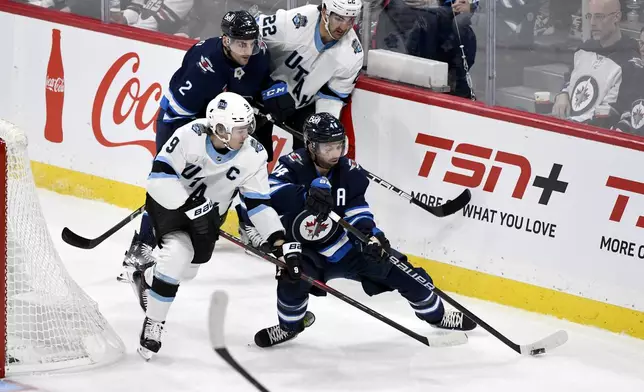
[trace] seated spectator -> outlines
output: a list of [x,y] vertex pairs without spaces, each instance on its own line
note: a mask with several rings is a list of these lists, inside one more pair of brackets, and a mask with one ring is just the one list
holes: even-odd
[[63,12],[66,12],[98,19],[101,19],[101,0],[19,0],[18,2],[56,10]]
[[558,117],[601,126],[606,126],[615,122],[615,116],[620,117],[615,107],[622,90],[629,82],[623,81],[624,69],[630,66],[631,60],[639,55],[639,46],[634,39],[622,35],[619,27],[619,23],[622,17],[621,8],[619,0],[589,0],[589,12],[584,16],[591,24],[591,39],[583,43],[575,53],[573,69],[566,81],[562,90],[555,98],[553,108],[553,114]]
[[614,127],[615,130],[637,135],[644,136],[644,28],[641,29],[639,40],[639,56],[631,59],[629,66],[626,69],[624,79],[627,85],[621,90],[617,105],[617,109],[621,115],[619,121]]
[[[448,63],[451,94],[466,97],[471,97],[473,92],[468,85],[466,75],[466,69],[471,68],[474,63],[476,50],[476,39],[472,29],[469,15],[476,7],[477,1],[471,4],[469,0],[410,0],[384,0],[382,11],[379,16],[376,31],[376,47]],[[465,59],[467,63],[467,68],[463,61],[463,55],[460,45],[464,46]]]
[[175,34],[186,22],[186,18],[193,6],[193,0],[133,0],[128,2],[121,0],[120,8],[112,9],[111,16],[112,22],[120,23],[149,30],[157,31],[169,34]]

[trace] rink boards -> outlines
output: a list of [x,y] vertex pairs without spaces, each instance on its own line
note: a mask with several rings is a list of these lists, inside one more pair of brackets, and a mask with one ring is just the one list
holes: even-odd
[[[472,190],[472,203],[461,213],[439,220],[375,184],[368,190],[368,199],[382,228],[395,246],[426,268],[441,288],[644,338],[644,229],[643,143],[627,136],[569,124],[505,109],[498,109],[363,77],[358,83],[349,112],[343,119],[351,134],[355,157],[364,167],[428,203],[441,203],[468,187]],[[0,61],[0,116],[27,131],[36,184],[62,193],[99,200],[134,209],[143,204],[144,186],[154,152],[154,119],[163,90],[190,42],[116,26],[106,26],[79,18],[13,4],[0,6],[0,31],[5,38],[6,52]],[[52,142],[52,128],[45,130],[45,95],[47,67],[54,28],[61,31],[61,49],[65,74],[62,142]],[[290,152],[290,139],[281,129],[274,141],[279,154]],[[230,216],[225,229],[235,233],[235,218]],[[27,11],[32,17],[20,16]]]

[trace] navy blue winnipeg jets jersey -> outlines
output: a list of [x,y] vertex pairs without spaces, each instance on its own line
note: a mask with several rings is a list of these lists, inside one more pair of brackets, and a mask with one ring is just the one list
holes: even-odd
[[254,99],[261,98],[261,91],[270,86],[270,56],[268,51],[263,47],[258,54],[251,56],[247,65],[241,67],[226,57],[223,51],[223,44],[220,36],[196,43],[184,55],[181,67],[175,72],[170,81],[169,86],[161,102],[161,106],[165,111],[164,122],[170,122],[181,119],[203,118],[208,103],[220,93],[224,91],[230,91],[243,96],[252,103]]
[[[305,198],[312,181],[320,176],[305,149],[298,149],[288,155],[282,156],[269,177],[269,183],[271,190],[271,204],[280,216],[284,227],[290,240],[301,242],[304,246],[317,251],[330,262],[338,262],[354,247],[352,240],[343,229],[329,218],[324,222],[317,222],[316,217],[305,210]],[[364,196],[370,182],[360,167],[350,159],[343,157],[327,176],[331,184],[335,205],[334,212],[365,233],[371,233],[375,225],[374,217]]]

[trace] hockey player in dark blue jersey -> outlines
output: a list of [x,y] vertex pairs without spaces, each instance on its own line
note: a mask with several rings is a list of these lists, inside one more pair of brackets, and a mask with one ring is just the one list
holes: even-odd
[[251,103],[261,97],[261,91],[271,85],[270,72],[270,55],[259,36],[259,27],[253,17],[246,11],[228,11],[223,18],[221,25],[223,35],[198,42],[188,50],[184,56],[181,66],[174,74],[169,83],[169,87],[161,101],[161,109],[157,118],[157,148],[160,148],[177,128],[197,118],[205,117],[206,106],[215,96],[224,91],[231,91],[243,96]]
[[[197,118],[205,118],[207,104],[219,94],[224,91],[234,92],[244,97],[252,105],[254,100],[261,99],[263,90],[270,90],[274,84],[270,76],[270,55],[259,35],[259,28],[254,17],[246,11],[229,11],[224,16],[221,24],[222,36],[208,39],[197,43],[188,50],[184,56],[181,66],[172,77],[161,101],[161,106],[156,122],[156,140],[157,152],[178,128]],[[148,214],[144,212],[139,232],[135,233],[129,249],[126,253],[124,265],[132,264],[133,259],[144,262],[155,243],[152,227]],[[256,134],[257,138],[265,147],[268,152],[272,152],[272,138],[269,130],[268,135]],[[266,121],[262,116],[256,118],[259,125]],[[273,159],[269,153],[269,162]]]
[[[310,116],[304,124],[304,147],[280,158],[278,164],[269,177],[272,206],[280,216],[288,238],[302,244],[301,272],[324,282],[336,278],[344,278],[359,281],[368,295],[397,290],[407,300],[419,318],[438,328],[458,330],[471,330],[477,325],[458,311],[445,310],[439,296],[423,287],[389,262],[387,252],[401,259],[406,257],[392,249],[383,231],[376,226],[375,220],[365,196],[369,181],[362,169],[353,161],[345,157],[346,138],[344,129],[339,120],[327,113],[318,113]],[[267,347],[292,339],[314,320],[313,314],[307,311],[308,294],[320,295],[317,289],[290,272],[296,266],[289,266],[287,271],[278,270],[277,304],[279,324],[259,331],[254,338],[259,347]],[[371,238],[370,244],[364,245],[328,217],[332,210]],[[242,210],[241,224],[250,232],[254,229]],[[419,267],[417,272],[431,282],[429,275]],[[261,236],[254,235],[255,246],[259,245]]]

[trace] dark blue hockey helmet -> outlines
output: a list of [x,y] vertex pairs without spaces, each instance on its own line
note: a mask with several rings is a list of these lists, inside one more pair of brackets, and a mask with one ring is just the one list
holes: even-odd
[[[331,157],[330,154],[339,147],[341,147],[341,157],[347,153],[347,143],[345,129],[339,120],[329,113],[323,112],[310,115],[306,120],[303,127],[304,142],[307,149],[312,156],[313,162],[322,168],[329,169],[338,162],[339,156]],[[327,143],[335,143],[340,142],[341,146],[326,145],[323,149],[321,145]]]
[[251,40],[259,38],[259,27],[255,19],[250,13],[244,10],[237,11],[228,11],[224,16],[221,23],[221,27],[222,33],[232,39],[243,40]]
[[311,114],[306,120],[303,127],[304,140],[306,145],[310,143],[325,143],[339,141],[345,141],[346,134],[343,125],[337,118],[330,114],[325,112]]

